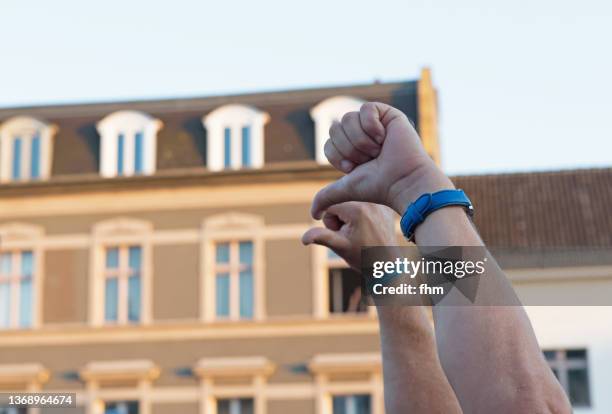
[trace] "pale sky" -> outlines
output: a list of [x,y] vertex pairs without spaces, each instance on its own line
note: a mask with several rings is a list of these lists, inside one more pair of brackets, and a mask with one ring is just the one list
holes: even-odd
[[0,107],[40,104],[175,97],[311,87],[415,79],[423,66],[431,67],[440,96],[442,163],[447,172],[454,174],[612,166],[612,2],[552,0],[505,1],[354,1],[323,0],[291,1],[114,0],[96,1],[56,0],[52,1],[0,0]]

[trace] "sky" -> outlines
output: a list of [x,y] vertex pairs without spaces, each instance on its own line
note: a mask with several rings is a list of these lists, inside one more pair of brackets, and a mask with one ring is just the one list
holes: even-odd
[[612,1],[531,0],[357,1],[324,0],[292,1],[114,0],[96,1],[56,0],[52,1],[4,0],[0,1],[0,107],[210,95],[404,80],[417,79],[422,67],[430,67],[439,93],[442,166],[450,174],[485,173],[612,166]]

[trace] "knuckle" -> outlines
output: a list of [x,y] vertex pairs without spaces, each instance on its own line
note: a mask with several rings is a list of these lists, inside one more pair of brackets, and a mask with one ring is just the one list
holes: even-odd
[[367,211],[367,210],[364,205],[364,203],[360,203],[360,205],[358,208],[356,214],[357,212],[358,222],[360,223],[368,216]]
[[367,113],[373,111],[375,108],[375,103],[373,102],[366,102],[362,104],[360,108],[360,112],[365,113]]
[[328,132],[329,132],[330,137],[332,137],[338,134],[339,132],[340,125],[337,121],[333,121],[331,125]]
[[342,120],[341,121],[343,125],[350,123],[353,120],[357,117],[358,117],[358,113],[353,111],[351,112],[347,112],[342,116]]
[[361,122],[362,122],[364,129],[369,130],[373,129],[377,127],[377,120],[373,113],[369,113],[368,115],[363,118]]

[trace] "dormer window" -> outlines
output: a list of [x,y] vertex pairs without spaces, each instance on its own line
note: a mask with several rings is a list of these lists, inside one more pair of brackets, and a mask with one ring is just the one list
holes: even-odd
[[156,169],[157,132],[163,125],[161,121],[152,117],[146,113],[134,111],[118,111],[107,116],[96,125],[101,138],[100,173],[103,177],[142,175],[149,175],[154,173]]
[[47,179],[50,175],[52,156],[52,138],[57,130],[55,126],[31,117],[18,116],[5,121],[0,127],[0,181],[5,182]]
[[349,96],[337,96],[324,100],[311,109],[310,114],[315,123],[315,158],[318,163],[324,164],[328,163],[324,153],[324,145],[329,137],[329,130],[334,120],[340,121],[345,113],[353,111],[359,111],[360,107],[365,101]]
[[269,114],[249,106],[231,104],[220,107],[202,118],[203,124],[207,131],[207,167],[212,171],[217,171],[225,169],[256,168],[262,167],[264,163],[264,126],[269,120]]

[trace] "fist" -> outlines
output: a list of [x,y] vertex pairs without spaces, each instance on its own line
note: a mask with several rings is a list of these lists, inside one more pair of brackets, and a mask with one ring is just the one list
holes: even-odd
[[358,112],[349,112],[344,115],[341,122],[335,122],[330,129],[330,138],[325,145],[325,155],[333,166],[347,175],[322,189],[314,198],[311,211],[314,218],[319,219],[327,209],[336,204],[349,201],[366,201],[385,205],[402,214],[409,203],[425,192],[431,192],[446,188],[452,188],[452,184],[437,167],[423,148],[419,136],[409,120],[401,111],[388,105],[380,103],[365,103]]
[[306,246],[313,243],[328,247],[341,257],[354,269],[361,271],[361,248],[368,246],[393,246],[397,244],[394,219],[396,216],[393,210],[381,205],[361,202],[348,202],[331,206],[323,217],[324,228],[314,227],[308,230],[302,237],[302,241]]

